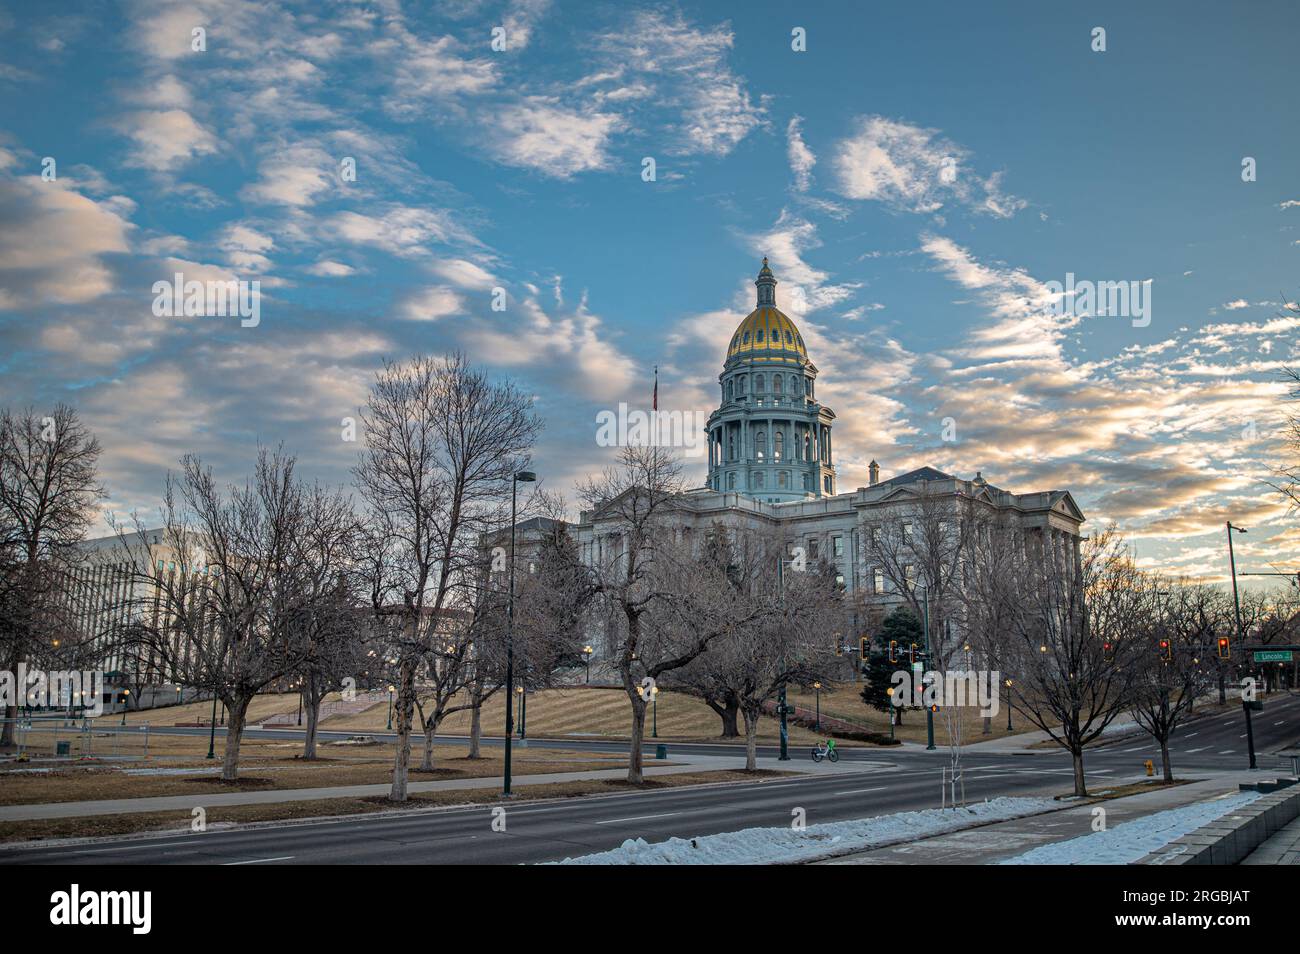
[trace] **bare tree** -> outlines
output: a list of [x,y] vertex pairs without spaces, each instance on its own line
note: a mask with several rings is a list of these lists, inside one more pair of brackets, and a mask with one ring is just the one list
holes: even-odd
[[[0,652],[8,669],[14,673],[36,652],[48,651],[56,646],[75,549],[95,516],[95,505],[105,494],[96,477],[100,445],[71,407],[60,404],[45,416],[31,409],[19,414],[0,412]],[[5,706],[0,746],[12,745],[16,705]]]
[[984,634],[993,667],[1014,679],[1015,691],[1008,703],[1073,755],[1075,795],[1087,795],[1083,764],[1083,752],[1129,704],[1138,657],[1150,650],[1139,627],[1147,589],[1118,535],[1107,531],[1093,538],[1082,549],[1080,560],[1052,552],[1035,530],[1025,539],[1025,531],[1003,524],[989,528],[996,537],[985,550],[1005,555],[995,568],[971,566],[972,600],[979,605],[978,620],[1001,619],[1002,631]]
[[180,475],[168,474],[162,510],[164,523],[160,543],[167,558],[160,558],[137,516],[134,531],[122,528],[118,534],[138,585],[132,632],[140,651],[159,662],[162,671],[178,683],[223,699],[228,715],[221,779],[235,782],[248,707],[255,696],[299,667],[309,652],[310,640],[304,638],[303,620],[311,611],[312,575],[320,572],[311,553],[312,528],[331,523],[337,498],[309,491],[295,476],[296,459],[281,452],[260,449],[253,475],[243,484],[221,489],[209,468],[194,454],[182,458]]
[[360,412],[367,445],[354,472],[359,489],[368,502],[374,573],[369,588],[374,613],[397,620],[394,649],[397,662],[397,742],[390,800],[401,802],[407,798],[412,723],[416,708],[417,680],[422,666],[447,689],[464,685],[472,670],[464,665],[466,631],[456,626],[450,610],[465,605],[464,590],[474,578],[480,538],[499,523],[503,499],[509,494],[511,476],[528,465],[528,453],[539,427],[528,397],[509,384],[495,384],[458,354],[443,358],[417,357],[404,364],[386,364],[371,387],[368,406]]
[[[829,680],[838,668],[835,652],[844,611],[843,593],[834,569],[827,563],[808,565],[803,559],[789,560],[789,544],[777,535],[738,531],[731,540],[715,541],[710,548],[714,573],[694,573],[686,584],[723,573],[737,596],[721,605],[725,611],[734,613],[738,603],[750,606],[747,624],[726,627],[701,655],[683,669],[684,683],[717,697],[734,699],[745,724],[746,770],[757,769],[757,733],[764,707],[790,684],[809,686],[820,680]],[[699,625],[699,620],[690,620],[687,625]]]
[[1197,698],[1209,689],[1213,681],[1208,656],[1215,652],[1213,636],[1204,627],[1205,602],[1201,587],[1176,587],[1170,582],[1151,579],[1148,586],[1149,613],[1145,614],[1147,652],[1139,654],[1133,663],[1135,672],[1129,710],[1137,721],[1160,745],[1163,779],[1171,784],[1174,780],[1169,751],[1169,741],[1185,718],[1191,714]]

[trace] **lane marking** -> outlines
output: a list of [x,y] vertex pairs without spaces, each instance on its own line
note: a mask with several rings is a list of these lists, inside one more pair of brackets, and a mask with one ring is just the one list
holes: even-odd
[[878,787],[844,791],[832,793],[835,796],[857,794],[876,792],[888,790],[887,786]]
[[684,813],[682,812],[667,813],[616,819],[595,821],[595,824],[611,824],[677,816]]
[[1205,750],[1209,748],[1207,747],[1195,748],[1197,749],[1186,750],[1185,754],[1194,754]]
[[1230,755],[1235,753],[1235,750],[1221,750],[1216,754],[1225,755]]
[[281,856],[277,857],[223,863],[223,866],[234,866],[256,864],[287,860],[291,860],[294,856]]

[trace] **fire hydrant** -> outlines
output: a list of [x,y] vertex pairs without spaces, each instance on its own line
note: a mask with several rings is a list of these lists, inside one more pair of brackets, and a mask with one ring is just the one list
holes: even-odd
[[1154,774],[1154,765],[1153,760],[1149,759],[1144,762],[1147,777],[1152,777]]

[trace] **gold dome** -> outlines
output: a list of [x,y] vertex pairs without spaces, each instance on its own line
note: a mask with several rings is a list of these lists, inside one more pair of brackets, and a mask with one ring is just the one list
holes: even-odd
[[730,342],[727,355],[728,359],[739,357],[763,361],[789,360],[794,354],[806,361],[807,353],[802,337],[792,320],[773,305],[764,305],[757,308],[742,321]]

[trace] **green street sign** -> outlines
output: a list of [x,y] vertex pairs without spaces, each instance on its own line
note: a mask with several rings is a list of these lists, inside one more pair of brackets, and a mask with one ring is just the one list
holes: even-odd
[[1253,660],[1258,663],[1263,662],[1291,662],[1293,658],[1293,652],[1290,650],[1257,650],[1253,652]]

